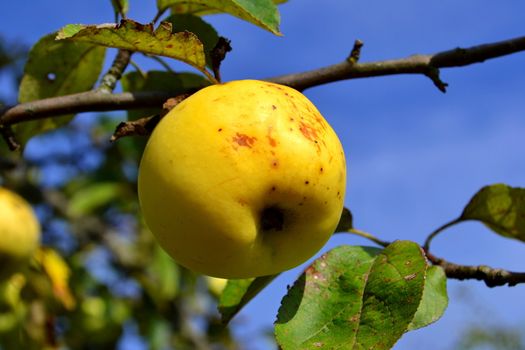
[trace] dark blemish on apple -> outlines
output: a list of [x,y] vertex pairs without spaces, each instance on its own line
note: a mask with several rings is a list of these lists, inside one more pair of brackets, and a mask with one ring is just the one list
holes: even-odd
[[275,110],[278,108],[274,105],[272,105],[272,109]]
[[257,139],[256,137],[251,137],[245,134],[237,133],[236,134],[233,138],[233,141],[239,145],[239,146],[251,148],[254,144]]
[[271,206],[263,209],[261,213],[260,227],[265,231],[281,231],[284,226],[284,214],[282,209],[276,206]]
[[279,165],[277,160],[274,160],[271,165],[272,165],[272,168],[278,168]]
[[271,189],[272,192],[276,191],[276,186],[272,186]]
[[167,46],[166,44],[166,48],[171,48],[174,46],[172,44],[168,44]]
[[292,123],[294,120],[294,118],[290,117],[289,119]]
[[322,166],[320,169],[321,174],[322,173],[323,173],[324,170]]
[[219,127],[218,132],[220,132],[224,129],[220,128]]
[[307,179],[304,183],[306,184],[304,185],[308,185],[309,183],[309,181]]

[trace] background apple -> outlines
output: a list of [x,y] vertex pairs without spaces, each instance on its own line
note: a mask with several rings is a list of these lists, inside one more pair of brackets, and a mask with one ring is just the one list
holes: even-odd
[[5,188],[0,187],[0,278],[4,279],[23,267],[38,246],[40,238],[40,228],[39,223],[30,205],[21,197],[17,194]]
[[242,80],[207,87],[194,94],[179,104],[162,119],[149,139],[140,165],[138,190],[145,221],[162,246],[176,261],[195,271],[221,278],[243,278],[274,274],[294,267],[308,259],[323,246],[335,229],[342,211],[346,176],[344,153],[338,137],[313,104],[302,93],[287,87],[262,81]]

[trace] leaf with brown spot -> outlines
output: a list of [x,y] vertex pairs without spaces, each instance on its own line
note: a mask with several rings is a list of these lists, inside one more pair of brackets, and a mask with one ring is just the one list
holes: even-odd
[[168,22],[162,22],[155,31],[151,24],[144,25],[131,20],[122,20],[119,24],[85,25],[71,24],[66,26],[60,30],[56,37],[57,40],[61,40],[66,39],[79,42],[85,42],[98,45],[134,51],[139,51],[148,54],[163,56],[173,58],[186,63],[198,69],[209,78],[212,77],[205,67],[206,63],[205,55],[202,43],[195,34],[185,31],[176,33],[172,33],[172,25]]
[[416,243],[407,241],[396,241],[384,249],[364,247],[342,246],[335,248],[315,261],[299,278],[283,299],[279,310],[275,327],[276,340],[283,350],[292,349],[317,349],[321,343],[324,348],[365,349],[390,349],[406,331],[414,316],[422,299],[427,265],[425,258],[420,248]]
[[250,301],[279,275],[273,275],[271,276],[265,276],[254,278],[246,279],[228,280],[227,284],[220,297],[218,308],[221,315],[222,322],[226,324]]
[[483,223],[497,233],[503,236],[525,241],[525,188],[511,187],[504,184],[495,184],[484,187],[474,195],[465,208],[460,218],[460,221],[471,220],[476,220]]
[[[105,48],[87,43],[56,41],[54,39],[56,32],[43,37],[33,46],[29,54],[28,60],[24,68],[24,74],[19,89],[19,102],[21,103],[86,91],[90,90],[96,82],[103,67]],[[28,140],[35,135],[58,127],[68,123],[74,115],[66,115],[55,118],[49,118],[27,122],[15,125],[14,129],[18,140],[24,144]]]

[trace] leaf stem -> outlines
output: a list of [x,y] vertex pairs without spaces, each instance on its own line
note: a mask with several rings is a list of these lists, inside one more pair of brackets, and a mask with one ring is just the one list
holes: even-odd
[[390,245],[390,242],[386,241],[384,241],[369,233],[358,229],[352,228],[347,231],[347,232],[367,239],[383,247]]
[[165,13],[166,9],[161,9],[163,10],[159,10],[156,14],[153,20],[152,19],[152,23],[156,23],[160,18]]
[[201,70],[204,75],[205,73],[205,75],[212,84],[220,84],[220,82],[206,69],[202,69],[204,70]]
[[429,250],[431,241],[439,234],[446,229],[454,225],[463,221],[464,220],[460,217],[458,218],[453,220],[441,226],[435,230],[427,237],[423,246],[423,249],[428,252]]
[[158,56],[152,55],[144,55],[147,57],[152,59],[156,61],[166,70],[172,73],[176,74],[172,67],[170,67],[168,63]]

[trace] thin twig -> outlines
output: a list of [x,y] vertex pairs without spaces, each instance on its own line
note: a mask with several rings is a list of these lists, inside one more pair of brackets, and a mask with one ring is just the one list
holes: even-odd
[[354,45],[348,58],[347,59],[348,62],[352,64],[354,64],[358,62],[360,58],[361,50],[364,44],[361,40],[357,39],[356,41],[355,39]]
[[384,241],[369,233],[358,229],[352,228],[347,231],[347,232],[367,239],[383,247],[386,247],[391,244],[390,242],[386,241]]
[[484,265],[475,266],[463,265],[459,265],[434,256],[434,255],[428,252],[426,254],[429,261],[436,265],[441,266],[445,272],[447,278],[462,280],[472,279],[484,281],[487,286],[490,287],[502,286],[508,284],[508,286],[514,286],[518,284],[525,283],[525,273],[521,272],[514,272],[502,269],[489,267]]
[[439,68],[460,67],[511,54],[525,50],[525,36],[507,40],[466,48],[457,48],[428,55],[414,55],[404,58],[382,61],[353,64],[347,60],[337,64],[314,70],[294,74],[290,74],[272,78],[267,80],[294,87],[300,91],[314,86],[342,80],[399,74],[422,74],[428,76],[440,90],[444,92],[446,85],[439,80]]
[[0,134],[8,146],[8,148],[12,151],[18,150],[20,147],[20,145],[15,136],[12,130],[10,125],[4,125],[0,124]]
[[[439,80],[439,68],[459,67],[510,54],[525,50],[525,37],[512,39],[473,47],[465,49],[456,49],[445,51],[430,55],[416,55],[399,59],[374,62],[352,64],[347,61],[326,67],[309,71],[269,78],[265,80],[290,86],[300,90],[327,83],[349,79],[400,74],[421,74],[431,77],[434,83],[443,91],[446,85]],[[146,92],[134,94],[127,93],[121,94],[100,94],[89,92],[51,98],[20,104],[0,111],[0,124],[12,124],[26,121],[67,114],[94,111],[107,111],[149,107],[155,105],[159,105],[170,96],[164,92]],[[217,80],[206,71],[208,79],[215,81]]]
[[155,127],[162,118],[173,108],[185,99],[191,95],[189,94],[182,94],[167,100],[163,105],[163,110],[161,114],[146,117],[135,120],[124,122],[118,124],[110,140],[112,143],[123,137],[130,136],[146,136],[150,135]]
[[0,124],[7,125],[28,121],[63,115],[85,112],[122,110],[136,109],[161,106],[164,101],[173,96],[173,94],[165,91],[140,92],[112,94],[96,91],[89,91],[80,93],[38,100],[17,105],[4,111],[0,119]]
[[131,51],[120,49],[117,54],[113,62],[111,67],[106,74],[102,77],[100,86],[98,88],[99,91],[108,93],[112,93],[115,88],[118,81],[121,78],[124,71],[129,64],[132,53]]

